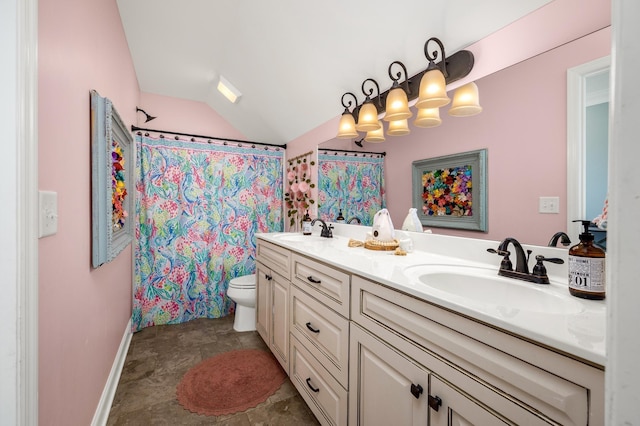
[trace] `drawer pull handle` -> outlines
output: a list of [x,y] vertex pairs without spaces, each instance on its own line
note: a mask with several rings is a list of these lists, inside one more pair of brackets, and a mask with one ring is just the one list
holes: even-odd
[[321,282],[321,280],[319,279],[317,279],[312,276],[309,276],[307,277],[308,281],[309,281],[315,284],[320,284]]
[[417,399],[419,399],[420,395],[423,393],[423,389],[421,385],[419,385],[411,384],[411,392],[413,396]]
[[320,330],[313,327],[309,321],[308,323],[307,321],[306,326],[311,332],[315,333],[319,333],[320,331]]
[[307,377],[306,382],[308,386],[314,393],[318,393],[320,389],[318,388],[316,388],[310,383],[311,379]]
[[433,396],[429,395],[428,399],[428,403],[430,407],[431,408],[435,411],[437,412],[442,404],[442,402],[441,398],[437,396]]
[[268,281],[272,280],[272,276],[271,276],[267,274],[265,274],[265,279],[270,280]]

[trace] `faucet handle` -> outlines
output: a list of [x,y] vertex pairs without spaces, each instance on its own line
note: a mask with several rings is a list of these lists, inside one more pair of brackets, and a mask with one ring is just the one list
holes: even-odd
[[500,269],[509,271],[513,270],[513,266],[511,261],[509,257],[511,253],[509,251],[505,250],[503,250],[490,248],[486,250],[488,252],[502,256],[503,256],[503,260],[501,262]]
[[546,268],[543,264],[544,261],[557,264],[564,264],[564,260],[559,258],[546,258],[540,254],[535,257],[537,262],[532,271],[532,275],[540,277],[546,277],[547,273]]
[[332,231],[334,228],[332,224],[329,224],[327,228],[327,237],[329,238],[333,238]]

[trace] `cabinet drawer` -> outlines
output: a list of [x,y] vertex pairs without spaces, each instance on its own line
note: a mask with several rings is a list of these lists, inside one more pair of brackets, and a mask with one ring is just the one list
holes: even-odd
[[[394,290],[354,276],[352,281],[352,318],[356,322],[425,365],[441,377],[446,377],[453,385],[463,389],[481,402],[491,406],[486,389],[491,389],[508,399],[516,401],[518,406],[539,414],[551,421],[566,425],[600,424],[598,417],[603,413],[595,413],[595,418],[589,420],[589,394],[592,389],[599,393],[598,377],[600,372],[594,368],[536,345]],[[501,412],[506,418],[518,418],[517,412]]]
[[338,426],[347,424],[347,392],[322,366],[296,338],[292,337],[291,342],[290,377],[293,383],[321,423]]
[[288,250],[271,243],[258,239],[257,246],[257,251],[256,255],[258,260],[273,271],[279,274],[287,280],[291,280],[291,252]]
[[350,277],[348,274],[308,258],[292,253],[293,271],[292,282],[302,289],[316,298],[348,319],[350,306],[349,300],[350,294]]
[[349,323],[346,319],[322,304],[295,286],[291,286],[290,325],[290,330],[299,340],[325,367],[343,387],[348,388],[348,361]]

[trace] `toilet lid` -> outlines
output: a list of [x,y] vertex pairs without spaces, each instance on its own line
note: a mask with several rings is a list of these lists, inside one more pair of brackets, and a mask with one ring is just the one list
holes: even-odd
[[234,278],[229,282],[229,287],[238,288],[255,288],[256,284],[256,277],[255,273],[250,275],[247,275],[239,277]]

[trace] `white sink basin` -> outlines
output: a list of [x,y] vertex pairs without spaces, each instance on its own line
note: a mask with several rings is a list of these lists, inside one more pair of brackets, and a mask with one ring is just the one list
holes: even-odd
[[579,302],[572,300],[570,295],[560,293],[557,288],[546,285],[536,284],[497,275],[497,267],[493,269],[477,267],[446,265],[418,265],[405,268],[405,274],[416,288],[422,287],[425,291],[446,299],[488,310],[503,317],[511,317],[523,312],[542,314],[569,314],[581,311],[583,307]]

